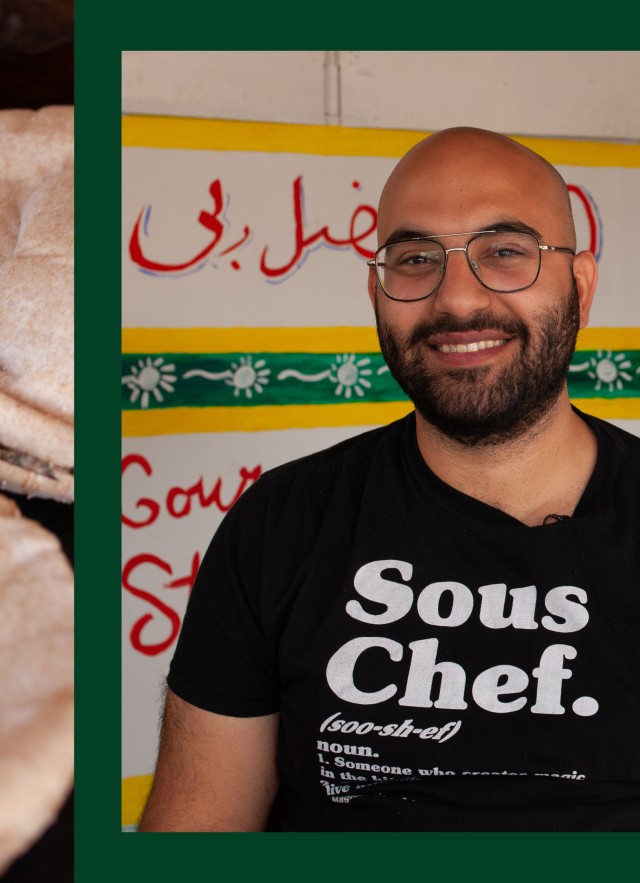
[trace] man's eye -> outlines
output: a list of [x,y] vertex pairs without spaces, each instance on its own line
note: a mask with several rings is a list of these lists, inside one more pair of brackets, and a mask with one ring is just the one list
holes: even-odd
[[423,251],[419,252],[408,253],[400,257],[399,263],[408,265],[417,266],[428,264],[437,264],[441,262],[441,258],[439,252],[428,252]]
[[515,235],[508,238],[477,240],[473,244],[477,249],[477,257],[473,255],[476,260],[493,260],[497,261],[523,259],[529,258],[536,250],[536,244],[532,237]]
[[520,245],[516,243],[501,243],[499,244],[493,244],[489,247],[481,251],[475,259],[481,261],[498,260],[510,260],[521,259],[528,256],[528,251]]

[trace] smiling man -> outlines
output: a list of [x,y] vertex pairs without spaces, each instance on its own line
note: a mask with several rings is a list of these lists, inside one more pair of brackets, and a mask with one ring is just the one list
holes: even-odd
[[[595,437],[587,425],[571,408],[566,389],[566,376],[579,328],[586,326],[597,279],[595,260],[588,250],[575,255],[575,233],[567,188],[557,171],[541,157],[503,136],[475,129],[453,129],[421,141],[398,164],[383,191],[379,209],[379,241],[384,244],[371,263],[369,290],[376,314],[382,352],[394,376],[416,406],[418,440],[423,458],[445,480],[532,525],[551,511],[571,515],[593,469],[596,455]],[[540,468],[553,469],[545,486],[538,481]],[[517,445],[518,458],[506,455]],[[480,474],[484,490],[477,487]]]
[[640,661],[636,650],[640,623],[640,439],[572,408],[565,379],[578,330],[587,323],[598,274],[591,252],[577,253],[568,190],[553,166],[504,135],[463,127],[440,132],[419,143],[397,165],[384,189],[379,206],[379,247],[369,267],[368,288],[385,360],[416,408],[408,417],[267,473],[239,499],[214,537],[198,575],[170,671],[157,770],[140,831],[640,831],[640,768],[636,742],[640,719]]

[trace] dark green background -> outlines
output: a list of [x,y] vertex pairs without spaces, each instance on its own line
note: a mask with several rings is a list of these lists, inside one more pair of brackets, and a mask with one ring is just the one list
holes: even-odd
[[77,684],[76,881],[262,880],[387,881],[414,879],[435,883],[472,880],[539,881],[619,879],[635,873],[638,835],[538,834],[181,834],[131,835],[120,832],[120,503],[118,487],[120,444],[120,50],[381,49],[459,50],[488,49],[636,49],[637,29],[626,22],[626,12],[611,3],[592,9],[574,4],[404,3],[322,4],[195,3],[188,0],[175,4],[114,0],[108,3],[76,0],[77,281],[76,286],[77,356],[77,608]]

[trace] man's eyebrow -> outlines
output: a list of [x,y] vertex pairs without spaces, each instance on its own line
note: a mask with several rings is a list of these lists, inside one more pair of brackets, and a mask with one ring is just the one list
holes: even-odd
[[530,233],[540,240],[541,236],[540,231],[527,224],[523,221],[519,219],[509,218],[501,218],[488,225],[485,229],[491,229],[500,232],[523,232]]
[[[485,224],[476,231],[460,231],[460,234],[485,231],[510,232],[525,232],[530,233],[540,239],[541,235],[539,231],[521,220],[516,218],[508,218],[502,217]],[[420,229],[410,228],[398,228],[389,235],[384,244],[386,246],[405,240],[431,238],[437,239],[441,236],[456,234],[456,231],[433,232],[424,228]]]
[[386,240],[384,244],[386,246],[401,241],[422,238],[431,238],[434,234],[424,229],[417,230],[415,229],[402,228],[392,232]]

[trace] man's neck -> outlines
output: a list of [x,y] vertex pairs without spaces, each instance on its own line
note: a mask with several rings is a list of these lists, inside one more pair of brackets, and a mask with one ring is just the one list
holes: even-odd
[[532,427],[520,437],[496,444],[467,446],[445,436],[416,414],[418,444],[425,462],[438,477],[461,492],[503,511],[529,526],[540,525],[549,514],[572,516],[593,471],[597,456],[597,442],[591,429],[572,409],[568,399],[565,395]]

